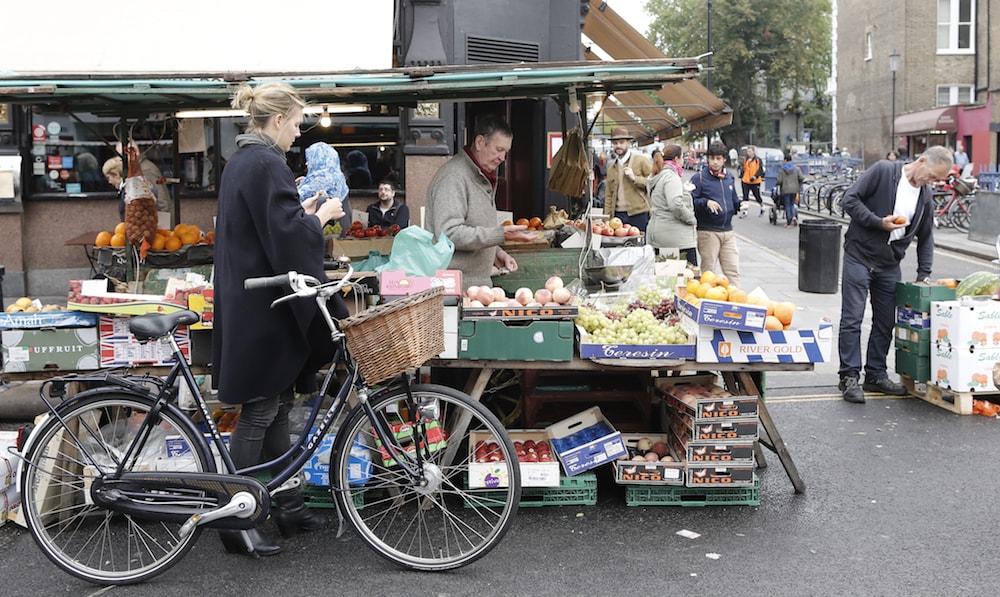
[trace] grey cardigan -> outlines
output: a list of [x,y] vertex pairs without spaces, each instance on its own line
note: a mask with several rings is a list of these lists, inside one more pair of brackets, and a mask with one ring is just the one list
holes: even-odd
[[697,222],[690,192],[685,190],[682,178],[669,166],[665,166],[660,173],[649,179],[648,184],[651,209],[651,215],[647,230],[647,242],[655,248],[672,247],[680,249],[694,248],[697,244],[696,227]]
[[492,285],[490,274],[495,260],[497,249],[504,241],[504,232],[498,221],[495,203],[495,188],[463,148],[457,154],[439,168],[428,187],[426,221],[429,231],[437,235],[443,232],[456,246],[449,268],[463,271],[463,286],[467,288],[472,285]]

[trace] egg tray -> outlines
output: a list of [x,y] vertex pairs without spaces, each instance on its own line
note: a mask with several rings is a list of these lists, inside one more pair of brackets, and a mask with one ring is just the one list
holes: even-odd
[[755,473],[753,485],[738,487],[720,487],[716,488],[651,485],[630,485],[626,487],[625,501],[627,506],[680,506],[691,507],[743,505],[756,506],[760,505],[760,480]]
[[[521,493],[520,507],[561,506],[575,505],[592,506],[597,504],[597,479],[595,473],[583,473],[570,477],[560,476],[560,487],[523,487]],[[465,508],[472,508],[478,505],[489,507],[494,504],[498,507],[503,506],[504,492],[490,492],[477,492],[478,504],[472,504],[467,497],[464,502]]]

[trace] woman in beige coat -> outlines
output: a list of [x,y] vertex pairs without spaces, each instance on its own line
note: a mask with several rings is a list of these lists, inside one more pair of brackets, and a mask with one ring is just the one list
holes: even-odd
[[669,144],[663,150],[664,166],[661,171],[649,179],[647,184],[651,208],[651,216],[647,231],[647,242],[655,248],[672,247],[678,248],[682,256],[695,268],[698,264],[696,248],[697,244],[696,221],[690,192],[682,178],[681,159],[681,149],[679,145]]

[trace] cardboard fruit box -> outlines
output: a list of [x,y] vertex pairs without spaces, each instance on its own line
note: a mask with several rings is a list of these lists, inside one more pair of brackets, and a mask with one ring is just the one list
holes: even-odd
[[749,486],[754,485],[755,481],[754,475],[755,465],[727,465],[723,466],[708,464],[697,464],[688,462],[687,468],[686,485],[690,487],[696,487],[707,486],[712,487],[741,486]]
[[[670,450],[670,455],[675,459],[671,461],[649,461],[634,459],[620,459],[614,461],[616,484],[684,485],[685,481],[685,463],[674,450]],[[668,434],[644,433],[624,433],[622,437],[631,455],[637,451],[637,445],[640,439],[649,439],[652,443],[662,442],[669,445],[669,438]]]
[[568,476],[572,476],[614,460],[627,453],[621,433],[615,430],[603,415],[599,407],[595,406],[575,415],[546,427],[545,432],[557,454]]
[[759,432],[758,427],[759,421],[757,417],[736,419],[721,419],[702,421],[697,421],[687,413],[674,410],[668,406],[666,402],[661,402],[661,428],[674,434],[682,443],[682,447],[690,443],[708,444],[723,443],[743,443],[757,440]]
[[470,307],[470,299],[466,296],[463,300],[462,313],[463,319],[472,319],[487,318],[509,320],[571,320],[576,318],[579,313],[579,307],[574,305],[566,305],[543,307],[509,306],[505,307]]
[[806,363],[829,362],[831,358],[833,323],[827,318],[823,318],[816,327],[779,331],[745,332],[727,329],[714,329],[703,326],[699,327],[697,347],[697,361],[704,363]]
[[[102,315],[99,322],[100,345],[100,367],[113,367],[139,365],[157,366],[162,365],[172,365],[174,360],[169,347],[161,342],[140,343],[129,331],[130,317],[117,317]],[[191,362],[190,337],[187,326],[181,326],[173,335],[187,362]]]
[[69,290],[67,299],[67,307],[72,310],[124,315],[136,315],[148,313],[172,313],[186,308],[169,302],[161,295],[111,292],[110,287],[110,281],[106,279],[96,279],[94,280],[74,280],[69,282]]
[[[469,452],[468,465],[469,469],[468,482],[470,488],[490,488],[507,487],[509,483],[506,466],[498,466],[494,463],[477,461],[476,450],[480,442],[489,442],[490,434],[480,431],[471,431],[469,439]],[[552,460],[545,462],[534,462],[519,460],[522,487],[560,487],[560,464],[553,448],[549,445]],[[530,441],[537,443],[549,441],[544,431],[528,430],[508,430],[508,435],[515,445]]]
[[2,348],[3,370],[9,373],[54,370],[70,371],[75,370],[93,370],[99,368],[99,358],[98,335],[96,326],[76,328],[52,329],[4,330],[0,333],[0,348]]
[[687,415],[697,421],[755,417],[758,413],[758,400],[756,396],[742,395],[733,395],[700,375],[698,379],[682,383],[683,377],[657,379],[654,392],[673,410]]
[[54,311],[44,312],[32,312],[0,313],[0,329],[32,329],[55,328],[92,327],[97,325],[98,314],[76,311]]
[[628,359],[651,360],[690,360],[696,357],[696,346],[694,336],[689,336],[690,343],[684,344],[649,345],[629,344],[602,344],[592,343],[589,335],[582,327],[576,326],[580,338],[579,353],[581,358],[594,359]]
[[444,287],[444,296],[462,296],[462,274],[460,270],[436,270],[434,276],[418,276],[410,275],[401,270],[384,270],[379,273],[379,294],[384,297],[396,297],[409,295],[435,287]]
[[675,296],[675,307],[680,314],[701,328],[716,328],[755,332],[764,332],[767,308],[763,306],[706,299],[701,299],[697,306],[679,296]]

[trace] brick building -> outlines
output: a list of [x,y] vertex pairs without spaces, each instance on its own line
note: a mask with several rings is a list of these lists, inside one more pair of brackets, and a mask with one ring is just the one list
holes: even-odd
[[[903,147],[909,155],[919,154],[927,145],[942,144],[953,148],[961,141],[978,171],[983,168],[997,168],[1000,133],[1000,107],[993,101],[1000,82],[1000,48],[990,36],[990,8],[1000,8],[1000,0],[903,0],[891,3],[872,2],[864,0],[835,0],[835,142],[869,164],[883,157],[890,148]],[[895,74],[891,69],[891,62],[899,62]]]

